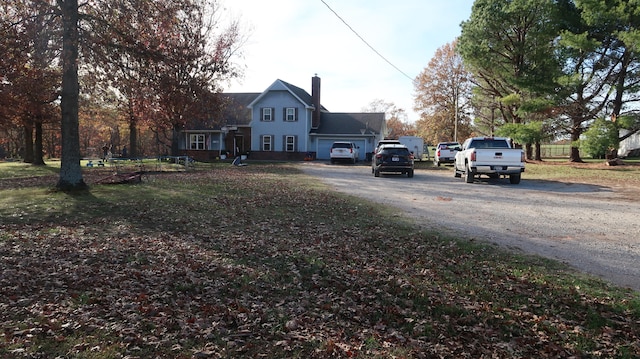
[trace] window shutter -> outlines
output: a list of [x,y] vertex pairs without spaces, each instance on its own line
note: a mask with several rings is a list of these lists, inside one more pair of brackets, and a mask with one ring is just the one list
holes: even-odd
[[287,121],[287,109],[285,106],[283,109],[283,115],[282,119],[284,123],[285,122]]
[[[298,136],[296,136],[298,135],[294,136],[294,152],[299,152],[298,149]],[[296,121],[297,119],[297,108],[296,110]]]
[[[297,106],[294,110],[294,121],[298,121],[298,109]],[[296,147],[297,145],[297,137],[296,139]]]

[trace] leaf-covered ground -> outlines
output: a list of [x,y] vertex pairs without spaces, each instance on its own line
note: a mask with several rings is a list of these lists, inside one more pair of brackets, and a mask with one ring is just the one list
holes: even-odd
[[546,260],[503,252],[494,246],[447,238],[415,228],[397,212],[328,191],[287,164],[240,167],[219,167],[206,171],[151,175],[138,185],[92,185],[90,193],[73,195],[56,192],[32,179],[25,185],[0,186],[0,323],[2,327],[0,358],[234,358],[238,357],[345,358],[640,358],[640,300],[636,293],[614,288]]

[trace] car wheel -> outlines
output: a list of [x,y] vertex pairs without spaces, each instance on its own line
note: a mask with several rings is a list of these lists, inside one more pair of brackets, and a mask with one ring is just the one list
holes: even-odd
[[375,171],[374,169],[374,176],[376,177],[380,177],[380,172],[377,168]]
[[410,178],[412,178],[414,175],[414,170],[409,170],[407,173],[407,177]]
[[514,174],[509,176],[509,180],[511,184],[519,184],[521,179],[521,174]]
[[468,165],[464,166],[466,167],[465,176],[465,182],[468,183],[473,183],[474,179],[474,176],[471,170]]

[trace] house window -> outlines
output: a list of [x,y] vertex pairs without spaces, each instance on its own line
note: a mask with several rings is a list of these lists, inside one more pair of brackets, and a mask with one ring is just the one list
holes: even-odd
[[192,150],[204,150],[205,148],[205,135],[203,134],[191,134],[189,138],[189,148]]
[[284,111],[284,120],[288,122],[292,122],[297,121],[297,108],[285,108]]
[[268,122],[273,121],[273,108],[261,108],[261,121],[266,121]]
[[287,135],[284,139],[285,147],[285,151],[288,152],[295,152],[296,150],[296,136]]
[[261,143],[262,151],[272,151],[273,149],[273,136],[269,135],[263,135],[261,139]]

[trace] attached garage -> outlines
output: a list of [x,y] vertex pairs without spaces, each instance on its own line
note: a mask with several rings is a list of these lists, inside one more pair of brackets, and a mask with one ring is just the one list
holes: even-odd
[[354,138],[319,138],[316,150],[316,159],[323,160],[330,160],[330,150],[333,142],[338,141],[345,141],[352,142],[359,147],[359,161],[364,161],[366,158],[366,151],[371,151],[371,145],[368,145],[365,150],[365,144],[367,140],[362,138],[358,139]]

